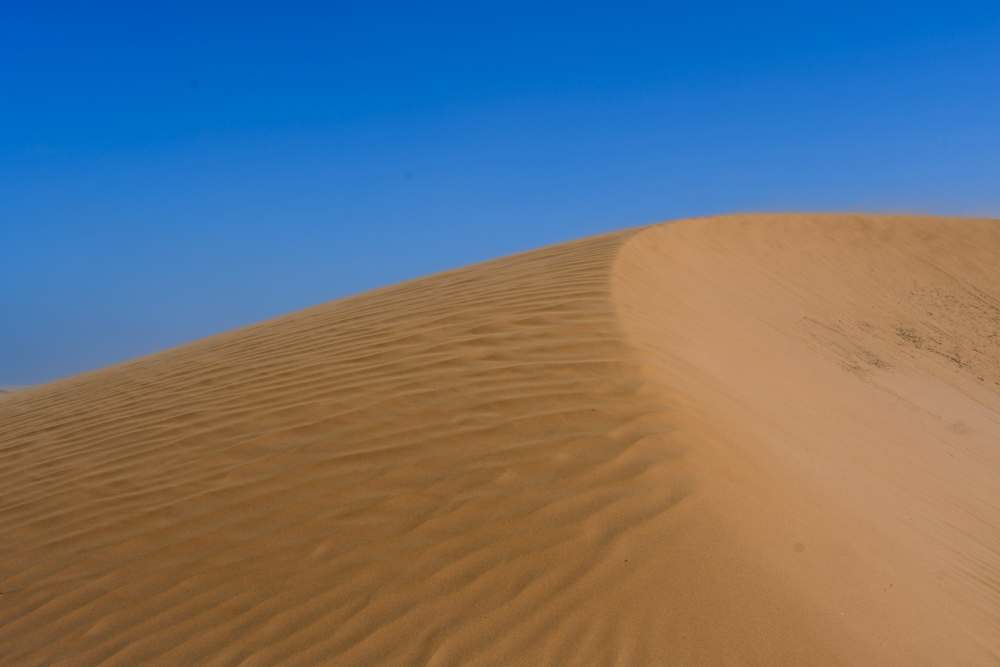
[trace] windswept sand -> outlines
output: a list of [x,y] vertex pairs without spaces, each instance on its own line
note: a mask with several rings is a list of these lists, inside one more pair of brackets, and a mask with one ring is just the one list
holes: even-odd
[[1000,665],[1000,221],[813,215],[728,217],[682,221],[567,243],[351,297],[99,371],[0,397],[0,665],[656,665],[683,664],[829,665]]

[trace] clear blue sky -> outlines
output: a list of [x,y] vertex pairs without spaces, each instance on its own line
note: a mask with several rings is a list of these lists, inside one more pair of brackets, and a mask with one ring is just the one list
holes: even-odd
[[649,3],[216,3],[2,3],[0,22],[0,385],[32,384],[74,374],[366,289],[584,235],[673,218],[741,211],[905,211],[1000,217],[1000,3]]

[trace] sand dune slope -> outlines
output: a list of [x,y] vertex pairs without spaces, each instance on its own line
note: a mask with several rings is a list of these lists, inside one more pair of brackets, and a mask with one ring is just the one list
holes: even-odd
[[1000,651],[1000,224],[994,221],[842,216],[739,216],[678,222],[567,243],[351,297],[110,368],[0,397],[0,665],[305,665],[998,664]]

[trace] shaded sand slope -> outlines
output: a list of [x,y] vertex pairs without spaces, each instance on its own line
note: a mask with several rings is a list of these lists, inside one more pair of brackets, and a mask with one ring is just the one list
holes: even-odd
[[334,660],[345,665],[533,659],[563,661],[641,650],[625,643],[631,616],[608,615],[606,604],[625,605],[614,584],[626,578],[629,534],[675,505],[691,488],[655,403],[646,394],[634,349],[624,341],[609,290],[612,260],[625,235],[611,235],[477,266],[350,298],[112,368],[5,397],[1,407],[0,650],[6,664],[140,664],[306,664]]
[[359,295],[113,367],[0,397],[0,664],[215,664],[219,665],[400,664],[997,664],[1000,654],[1000,227],[993,221],[837,216],[742,216],[679,222],[568,243]]

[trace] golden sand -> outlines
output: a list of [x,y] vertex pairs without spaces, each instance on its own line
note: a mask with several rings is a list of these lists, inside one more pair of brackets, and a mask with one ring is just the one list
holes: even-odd
[[858,216],[786,215],[687,220],[566,243],[350,297],[98,371],[0,396],[0,665],[731,665],[1000,665],[1000,221]]

